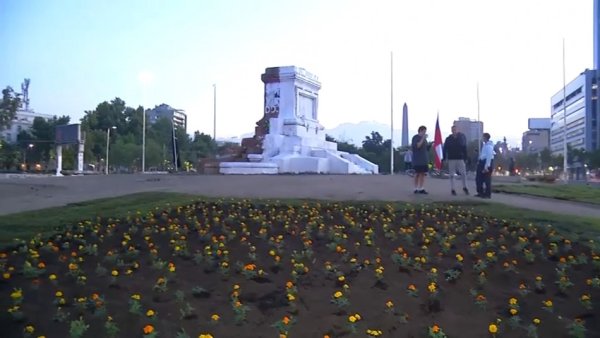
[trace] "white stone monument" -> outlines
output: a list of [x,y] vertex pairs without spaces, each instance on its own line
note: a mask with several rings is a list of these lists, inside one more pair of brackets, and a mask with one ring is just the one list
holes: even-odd
[[261,78],[264,83],[264,117],[258,121],[254,137],[243,141],[241,145],[246,148],[246,158],[248,162],[221,162],[219,171],[223,174],[267,174],[300,173],[349,174],[378,174],[378,166],[356,155],[338,151],[336,143],[327,141],[323,126],[318,122],[318,91],[322,87],[316,76],[299,67],[281,67],[267,68]]

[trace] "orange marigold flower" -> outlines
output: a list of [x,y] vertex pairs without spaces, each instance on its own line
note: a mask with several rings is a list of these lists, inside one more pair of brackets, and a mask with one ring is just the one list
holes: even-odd
[[153,331],[154,333],[154,328],[153,326],[148,324],[149,325],[144,326],[143,331],[145,335],[148,335],[152,333]]

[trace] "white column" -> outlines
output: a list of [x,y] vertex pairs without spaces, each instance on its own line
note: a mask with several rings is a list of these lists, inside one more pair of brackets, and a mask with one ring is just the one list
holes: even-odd
[[78,145],[78,155],[77,153],[78,164],[77,169],[79,173],[83,173],[84,165],[84,144],[85,143],[81,142]]
[[56,176],[63,176],[61,172],[62,170],[62,145],[57,145],[56,148],[56,162],[57,160],[56,167]]

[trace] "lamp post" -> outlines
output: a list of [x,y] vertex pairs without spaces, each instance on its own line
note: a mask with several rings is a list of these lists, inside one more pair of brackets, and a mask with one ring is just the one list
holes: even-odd
[[213,84],[213,139],[216,144],[216,117],[217,119],[216,110],[216,84]]
[[110,132],[112,128],[114,130],[118,128],[115,126],[111,126],[113,127],[107,128],[107,140],[106,153],[105,170],[105,174],[108,175],[109,173],[109,150],[110,136]]
[[563,44],[562,48],[563,56],[563,178],[564,182],[568,182],[568,174],[567,170],[568,162],[568,157],[567,134],[567,120],[566,91],[566,82],[565,59],[565,40],[563,37]]
[[27,151],[28,149],[32,149],[34,146],[35,145],[31,143],[25,148],[23,160],[25,166],[25,170],[27,170],[27,158],[26,160],[27,155]]
[[394,75],[393,70],[393,50],[390,53],[390,88],[391,92],[390,103],[390,120],[391,124],[390,153],[390,175],[394,175],[394,134],[393,136],[394,130],[394,109],[393,111],[394,106],[393,97],[394,93],[393,82]]

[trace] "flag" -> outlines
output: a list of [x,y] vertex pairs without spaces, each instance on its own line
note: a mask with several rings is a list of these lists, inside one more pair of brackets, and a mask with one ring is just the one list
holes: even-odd
[[436,127],[434,139],[435,164],[435,167],[439,170],[441,170],[442,166],[443,154],[443,146],[441,132],[439,125],[439,112],[437,118],[436,123]]

